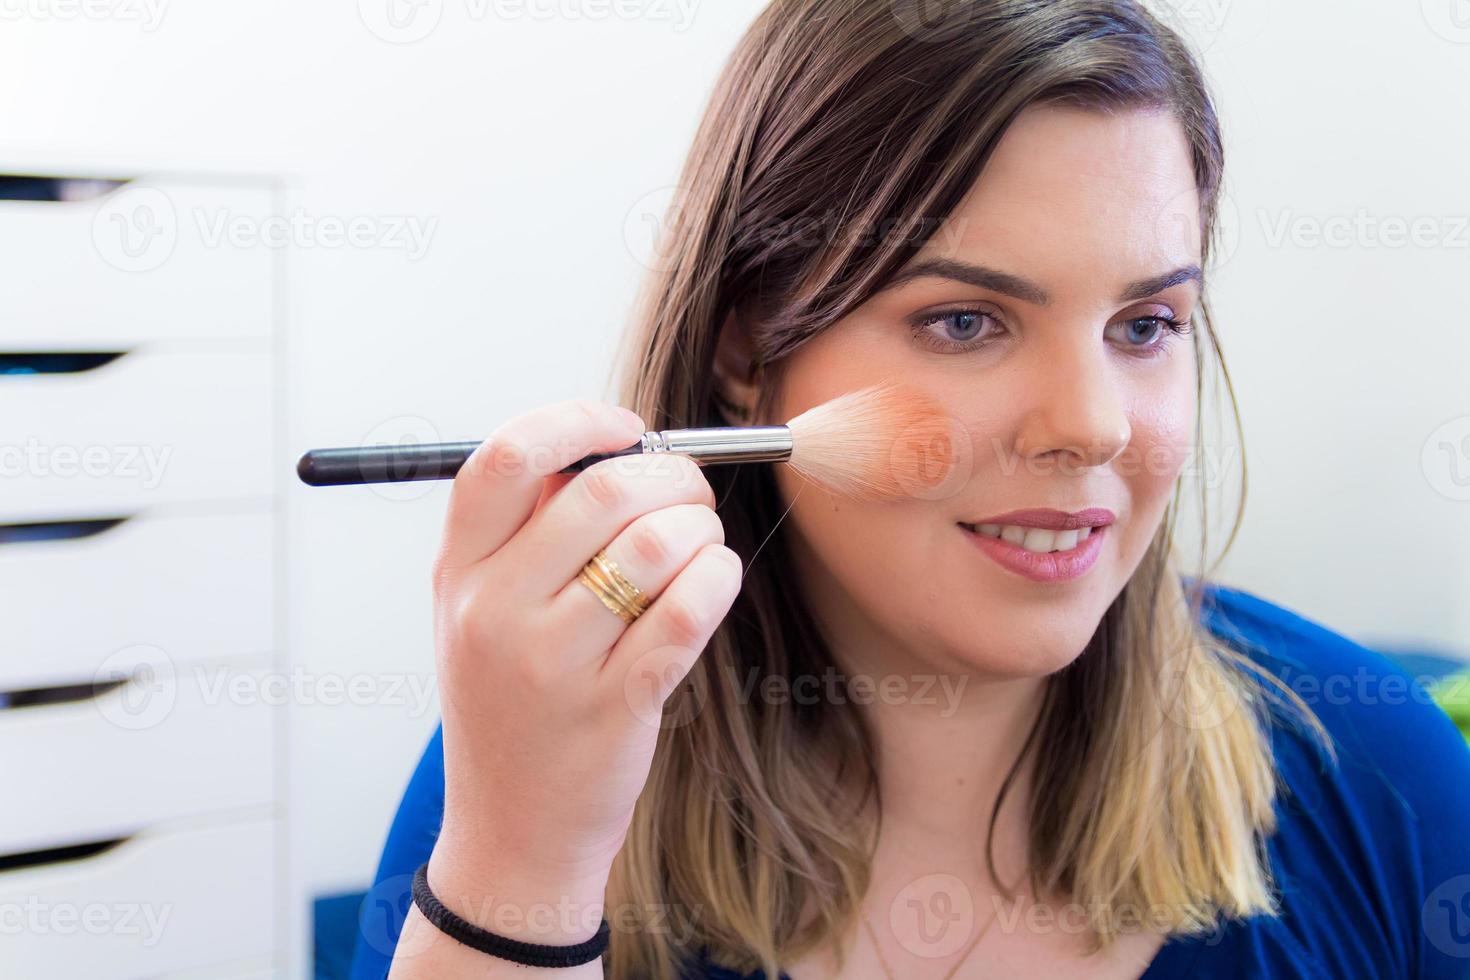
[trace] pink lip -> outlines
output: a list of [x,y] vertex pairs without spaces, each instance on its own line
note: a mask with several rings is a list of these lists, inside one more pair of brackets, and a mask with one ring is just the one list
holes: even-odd
[[[1105,525],[1086,525],[1096,527],[1087,538],[1070,551],[1041,554],[1028,551],[1003,539],[995,538],[961,527],[962,532],[983,552],[1003,567],[1030,580],[1041,582],[1061,582],[1079,578],[1093,566],[1099,556],[1102,540],[1108,532]],[[1008,515],[1005,521],[986,521],[981,523],[1020,523]]]
[[1115,514],[1107,508],[1089,508],[1072,513],[1046,508],[1035,508],[1014,511],[965,523],[975,526],[982,524],[1004,524],[1056,530],[1067,530],[1108,525],[1115,521]]

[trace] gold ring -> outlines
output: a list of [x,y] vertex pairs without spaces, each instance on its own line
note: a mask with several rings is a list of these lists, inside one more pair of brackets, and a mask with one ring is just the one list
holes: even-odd
[[629,580],[603,550],[594,555],[581,569],[578,579],[592,591],[608,609],[630,624],[651,605],[652,599]]

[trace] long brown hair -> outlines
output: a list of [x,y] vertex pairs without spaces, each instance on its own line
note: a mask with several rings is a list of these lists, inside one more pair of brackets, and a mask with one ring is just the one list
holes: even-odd
[[[748,325],[762,418],[774,402],[784,356],[861,305],[918,249],[969,189],[1011,121],[1029,105],[1064,104],[1100,111],[1159,109],[1175,114],[1192,149],[1208,263],[1224,163],[1217,121],[1199,66],[1179,36],[1129,0],[775,0],[747,31],[719,78],[677,188],[655,269],[625,341],[621,398],[655,428],[729,424],[713,368],[721,329],[736,314]],[[671,698],[650,776],[609,886],[608,907],[649,915],[639,928],[615,930],[608,962],[611,976],[673,978],[701,946],[726,967],[776,976],[779,964],[845,934],[866,889],[878,825],[872,810],[877,784],[872,737],[859,708],[846,700],[751,699],[741,684],[750,676],[821,676],[836,664],[802,597],[779,525],[783,509],[769,466],[708,468],[730,545],[750,564],[742,592],[698,663]],[[1274,912],[1264,837],[1272,831],[1276,786],[1263,693],[1244,656],[1200,627],[1198,587],[1187,589],[1174,568],[1178,490],[1146,555],[1077,660],[1052,676],[1026,751],[1035,752],[1029,844],[1034,887],[1068,894],[1088,909],[1095,948],[1137,922],[1126,910],[1167,909],[1165,927],[1178,934],[1206,931],[1221,917]],[[1218,339],[1202,306],[1195,349],[1202,402],[1207,347],[1240,421]]]

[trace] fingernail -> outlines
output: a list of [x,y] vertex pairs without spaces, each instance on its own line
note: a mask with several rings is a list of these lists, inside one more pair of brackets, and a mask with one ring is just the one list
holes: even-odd
[[624,407],[619,407],[619,410],[630,426],[635,426],[640,432],[644,431],[644,422],[638,414]]

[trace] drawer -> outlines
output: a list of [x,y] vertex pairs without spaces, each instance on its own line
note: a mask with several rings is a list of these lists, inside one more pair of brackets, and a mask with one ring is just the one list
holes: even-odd
[[70,845],[89,840],[125,836],[168,820],[215,814],[273,802],[275,791],[275,718],[282,691],[265,682],[269,665],[261,658],[231,665],[192,665],[170,672],[167,658],[140,647],[114,657],[108,668],[135,679],[91,698],[77,691],[77,701],[0,709],[0,752],[5,759],[5,806],[0,808],[0,854]]
[[71,516],[117,516],[172,502],[247,498],[271,494],[273,361],[265,344],[249,349],[219,351],[169,347],[139,349],[96,367],[78,372],[0,376],[0,477],[7,491],[0,503],[0,523]]
[[0,976],[129,980],[270,955],[276,938],[277,880],[276,821],[260,819],[237,824],[146,833],[94,856],[64,863],[0,872],[0,903],[24,928],[8,932],[0,946]]
[[270,185],[143,177],[87,200],[0,200],[0,261],[8,273],[0,279],[0,346],[21,349],[74,349],[126,347],[149,341],[268,337],[272,328],[274,271],[279,250],[271,236],[281,220],[268,221],[277,205]]
[[[150,511],[121,521],[83,521],[0,527],[0,619],[6,630],[4,657],[0,657],[0,691],[91,681],[108,656],[133,644],[145,643],[163,649],[176,664],[262,654],[275,648],[274,575],[275,519],[265,508],[249,513],[164,516]],[[51,536],[51,540],[5,540],[6,536]]]

